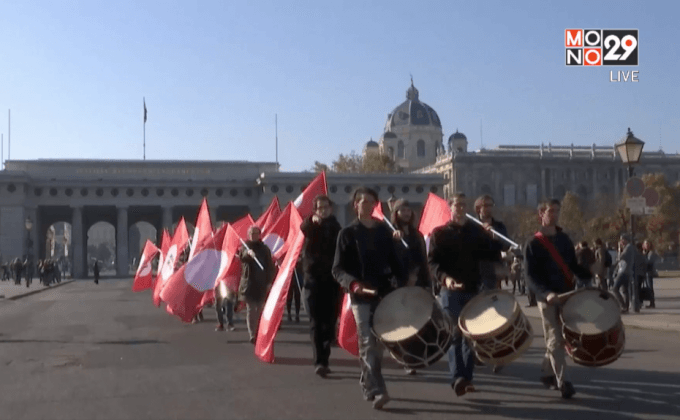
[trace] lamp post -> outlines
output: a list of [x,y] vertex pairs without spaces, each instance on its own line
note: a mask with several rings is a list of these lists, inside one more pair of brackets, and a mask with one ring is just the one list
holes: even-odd
[[[645,143],[633,135],[629,127],[627,134],[615,146],[616,149],[624,164],[628,165],[628,171],[629,179],[633,178],[634,174],[634,165],[638,164],[640,160],[643,148]],[[635,271],[635,260],[637,252],[635,238],[635,216],[631,211],[630,218],[631,245],[634,247],[633,258],[633,263],[629,270],[629,288],[632,292],[633,304],[634,310],[638,313],[640,304],[638,293],[637,277]]]

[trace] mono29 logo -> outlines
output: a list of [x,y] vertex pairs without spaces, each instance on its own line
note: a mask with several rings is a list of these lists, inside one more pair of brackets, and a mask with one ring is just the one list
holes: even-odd
[[565,29],[565,56],[567,66],[638,66],[638,53],[639,35],[637,29]]

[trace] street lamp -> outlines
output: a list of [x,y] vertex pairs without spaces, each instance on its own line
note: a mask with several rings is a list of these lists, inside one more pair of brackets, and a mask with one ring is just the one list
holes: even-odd
[[[643,148],[645,143],[633,135],[629,127],[626,136],[616,143],[615,147],[624,164],[627,164],[628,170],[629,180],[633,178],[634,174],[634,165],[638,164],[640,160]],[[638,313],[640,304],[639,300],[637,278],[635,271],[635,262],[637,252],[634,248],[633,257],[633,267],[629,267],[629,290],[632,290],[633,306],[634,310]],[[635,235],[635,215],[631,212],[630,217],[631,239],[631,245],[636,248]]]
[[27,232],[27,256],[31,256],[32,254],[32,250],[33,242],[31,238],[31,231],[33,227],[33,222],[30,217],[27,217],[25,221],[25,228]]

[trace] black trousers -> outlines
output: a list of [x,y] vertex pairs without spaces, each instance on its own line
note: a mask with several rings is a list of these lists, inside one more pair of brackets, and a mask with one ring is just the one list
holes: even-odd
[[335,341],[336,331],[336,326],[338,315],[340,289],[338,284],[331,278],[319,283],[313,283],[306,279],[305,293],[305,297],[310,318],[310,334],[313,346],[313,351],[314,365],[328,367],[332,343]]

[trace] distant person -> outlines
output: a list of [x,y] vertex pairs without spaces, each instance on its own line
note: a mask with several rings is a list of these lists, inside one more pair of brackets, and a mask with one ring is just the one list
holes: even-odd
[[[578,264],[585,270],[592,273],[592,268],[596,261],[596,257],[594,252],[589,246],[588,241],[582,241],[576,249],[575,253]],[[577,282],[577,288],[589,287],[592,280],[592,276],[587,278],[580,279]]]
[[643,241],[643,250],[646,260],[646,282],[647,286],[650,290],[650,303],[646,308],[655,308],[655,298],[653,280],[656,277],[658,277],[658,272],[656,268],[657,263],[663,260],[655,250],[653,244],[648,240]]
[[[507,229],[504,223],[498,220],[493,217],[493,209],[495,205],[493,198],[489,195],[485,194],[476,199],[474,203],[474,210],[480,221],[484,224],[484,228],[488,231],[492,229],[504,236],[508,236]],[[504,276],[499,276],[498,273],[508,273],[503,260],[498,261],[480,261],[480,270],[483,289],[490,290],[500,288],[500,280]],[[494,250],[498,251],[499,255],[501,251],[507,251],[510,247],[508,243],[495,234],[491,233],[492,237],[492,246]],[[506,277],[506,285],[507,283],[507,275]]]
[[97,284],[99,283],[99,279],[100,273],[99,268],[98,261],[96,261],[93,268],[94,278],[94,283]]

